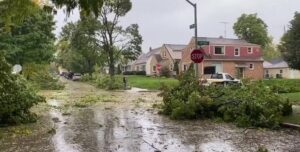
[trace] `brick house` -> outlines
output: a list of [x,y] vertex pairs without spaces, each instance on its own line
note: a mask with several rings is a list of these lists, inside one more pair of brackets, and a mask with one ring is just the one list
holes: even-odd
[[[222,73],[220,72],[228,73],[233,76],[237,78],[249,78],[258,80],[263,79],[263,75],[264,71],[263,66],[263,61],[262,54],[260,46],[255,44],[249,43],[243,40],[238,39],[216,38],[198,37],[198,41],[208,41],[210,46],[202,46],[206,54],[203,63],[199,64],[198,69],[200,75],[204,74],[205,77],[207,77],[214,73]],[[183,72],[188,69],[192,62],[190,58],[190,53],[194,50],[195,46],[195,40],[193,37],[187,47],[183,50],[182,55],[182,60],[180,66],[180,71]]]

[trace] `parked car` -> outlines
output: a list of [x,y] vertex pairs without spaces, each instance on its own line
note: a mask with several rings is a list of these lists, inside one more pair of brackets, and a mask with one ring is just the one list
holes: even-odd
[[212,73],[211,78],[207,79],[202,81],[203,85],[207,86],[212,85],[225,85],[223,86],[230,85],[241,84],[241,80],[237,79],[236,79],[230,75],[226,73],[215,73],[217,74],[213,74]]
[[75,81],[79,81],[81,79],[82,75],[79,73],[74,73],[72,77],[72,80]]

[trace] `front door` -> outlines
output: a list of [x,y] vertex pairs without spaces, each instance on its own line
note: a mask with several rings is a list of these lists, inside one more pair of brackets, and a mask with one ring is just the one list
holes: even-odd
[[237,70],[236,74],[237,72],[236,77],[239,79],[244,78],[244,68],[238,67],[240,68],[235,69]]

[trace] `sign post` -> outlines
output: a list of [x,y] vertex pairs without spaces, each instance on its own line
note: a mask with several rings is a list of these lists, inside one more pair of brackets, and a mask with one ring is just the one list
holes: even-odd
[[[188,3],[194,7],[194,25],[193,23],[190,27],[190,29],[195,29],[195,49],[199,48],[198,47],[197,43],[198,39],[197,33],[198,35],[197,29],[198,31],[197,22],[197,5],[196,3],[192,3],[190,0],[186,0]],[[194,65],[195,71],[197,78],[199,78],[198,68],[198,64],[196,64]]]

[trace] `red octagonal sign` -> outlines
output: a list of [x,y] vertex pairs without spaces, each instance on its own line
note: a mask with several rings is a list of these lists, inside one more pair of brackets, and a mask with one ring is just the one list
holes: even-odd
[[199,63],[203,62],[204,56],[204,50],[202,49],[196,49],[192,51],[191,56],[191,60],[195,63]]

